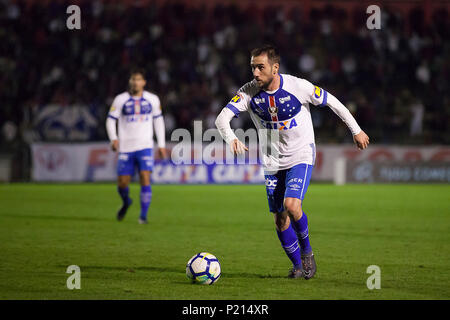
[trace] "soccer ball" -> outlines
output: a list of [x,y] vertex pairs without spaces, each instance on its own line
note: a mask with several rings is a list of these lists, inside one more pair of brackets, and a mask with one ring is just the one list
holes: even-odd
[[206,252],[202,252],[195,255],[189,260],[186,266],[186,275],[193,283],[206,284],[210,285],[216,282],[219,278],[221,274],[221,268],[220,264],[218,260],[215,256],[211,254]]

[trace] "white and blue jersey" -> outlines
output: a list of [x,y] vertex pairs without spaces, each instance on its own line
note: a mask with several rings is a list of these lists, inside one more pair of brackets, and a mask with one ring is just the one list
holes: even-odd
[[279,89],[272,91],[266,91],[258,87],[256,80],[250,81],[239,89],[237,93],[220,113],[215,122],[223,139],[229,144],[237,138],[231,129],[229,123],[233,116],[238,117],[241,112],[248,111],[258,132],[260,151],[265,177],[267,195],[271,212],[283,212],[284,198],[296,198],[303,200],[309,184],[315,160],[316,151],[313,126],[310,110],[310,105],[330,107],[350,129],[353,135],[359,134],[361,129],[349,111],[336,97],[306,80],[291,75],[281,74]]
[[[313,125],[309,105],[323,106],[327,105],[327,92],[321,88],[313,85],[309,81],[289,75],[284,74],[280,76],[280,85],[278,89],[271,92],[260,89],[257,84],[256,80],[249,82],[239,89],[237,93],[225,107],[232,111],[236,117],[242,112],[247,111],[258,131],[260,150],[265,176],[267,196],[270,211],[275,213],[284,211],[284,199],[288,197],[304,199],[310,180],[316,155]],[[224,132],[228,141],[234,137]]]
[[118,120],[119,152],[129,153],[145,149],[153,149],[153,119],[162,116],[160,100],[156,95],[145,90],[141,97],[132,97],[129,92],[125,92],[116,96],[108,113],[108,117]]
[[[118,121],[118,128],[119,150],[117,171],[118,175],[134,175],[135,166],[140,171],[152,171],[153,165],[153,130],[154,120],[162,116],[160,101],[157,96],[145,90],[140,98],[131,96],[129,92],[125,92],[115,97],[109,112],[108,117]],[[112,141],[115,137],[115,128],[108,132]]]
[[327,92],[321,88],[313,85],[309,81],[289,75],[280,74],[280,87],[272,92],[263,90],[258,87],[256,80],[249,82],[239,89],[237,93],[226,106],[237,116],[242,112],[247,111],[258,130],[259,141],[264,171],[268,174],[291,168],[300,163],[314,165],[315,159],[315,140],[309,104],[322,106],[327,104]]

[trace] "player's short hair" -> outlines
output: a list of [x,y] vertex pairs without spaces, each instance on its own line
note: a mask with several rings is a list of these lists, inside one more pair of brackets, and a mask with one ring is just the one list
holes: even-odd
[[251,51],[251,56],[254,57],[259,56],[263,54],[266,54],[271,65],[275,64],[276,63],[280,64],[280,60],[281,60],[279,53],[276,47],[272,45],[268,44],[267,44],[260,47],[256,48]]
[[130,78],[134,75],[138,74],[142,75],[143,78],[146,79],[146,73],[144,69],[140,68],[133,68],[130,72],[129,76]]

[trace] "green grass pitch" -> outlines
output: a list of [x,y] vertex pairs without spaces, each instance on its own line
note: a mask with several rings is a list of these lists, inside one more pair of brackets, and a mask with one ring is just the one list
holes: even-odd
[[[227,186],[186,186],[154,185],[148,225],[139,225],[137,221],[139,212],[139,186],[133,183],[130,188],[134,202],[123,222],[116,222],[115,214],[120,202],[114,184],[0,184],[0,299],[278,299],[450,299],[450,185],[357,185],[337,186],[313,183],[309,187],[303,206],[309,218],[310,236],[318,267],[317,276],[309,281],[286,279],[291,264],[282,249],[276,234],[272,216],[268,209],[264,186],[231,185]],[[216,284],[209,286],[190,284],[185,274],[185,266],[190,257],[201,251],[211,252],[219,258],[223,274]],[[381,289],[369,290],[366,285],[368,265],[378,265],[381,270]],[[81,290],[67,290],[68,265],[78,265],[81,270]]]

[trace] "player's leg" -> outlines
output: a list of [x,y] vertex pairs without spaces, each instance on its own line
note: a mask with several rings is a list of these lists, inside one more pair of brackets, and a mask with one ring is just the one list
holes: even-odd
[[148,209],[150,205],[152,196],[152,192],[151,188],[150,179],[151,172],[147,170],[144,170],[139,173],[140,177],[141,193],[140,191],[141,211],[139,221],[142,225],[147,223],[147,215]]
[[297,235],[300,245],[302,255],[305,254],[309,254],[312,250],[309,239],[308,222],[307,217],[302,208],[302,200],[296,198],[286,197],[284,200],[284,205],[286,209],[286,214],[290,217],[291,223]]
[[302,271],[302,265],[299,245],[296,234],[290,223],[290,218],[283,208],[284,188],[284,179],[283,172],[279,172],[278,175],[266,175],[266,189],[268,197],[269,207],[270,211],[274,214],[274,218],[276,227],[276,231],[280,242],[286,254],[293,264],[293,268],[290,272],[288,276],[292,278],[298,278],[303,276]]
[[119,153],[117,170],[118,176],[118,185],[117,189],[120,196],[122,200],[122,204],[121,208],[117,211],[117,218],[120,222],[124,217],[129,207],[132,203],[132,200],[129,196],[129,185],[131,178],[134,173],[134,157],[133,153]]
[[292,227],[289,215],[284,211],[282,212],[274,213],[274,219],[275,221],[277,234],[281,244],[286,254],[292,262],[293,266],[289,273],[288,277],[293,278],[299,278],[303,277],[303,267],[301,257],[300,249],[297,237],[295,231]]
[[129,175],[119,175],[118,178],[118,187],[117,189],[120,196],[122,200],[122,205],[118,212],[117,213],[117,218],[119,221],[123,220],[128,209],[132,203],[132,201],[130,197],[129,196],[129,184],[131,180],[131,176]]
[[301,164],[288,170],[286,178],[286,190],[284,202],[284,207],[288,216],[290,217],[291,223],[297,235],[300,244],[302,261],[304,271],[304,275],[307,280],[313,277],[316,271],[316,264],[310,243],[307,216],[302,208],[302,202],[305,196],[310,180],[313,167],[311,165]]
[[131,176],[129,175],[119,175],[117,181],[118,187],[117,187],[119,195],[124,203],[128,203],[130,199],[129,196],[129,184],[131,180]]
[[151,173],[153,166],[153,158],[152,149],[145,149],[137,152],[137,162],[139,170],[140,181],[141,189],[140,197],[141,205],[141,212],[140,214],[139,223],[143,224],[147,224],[147,215],[150,205],[152,197],[151,180]]

